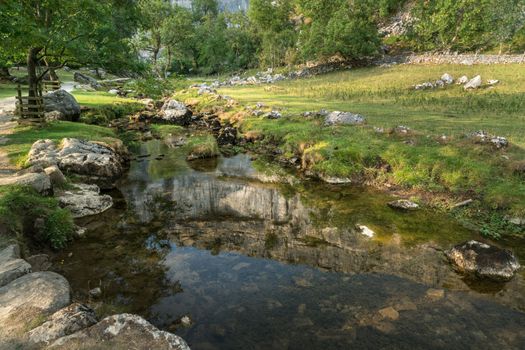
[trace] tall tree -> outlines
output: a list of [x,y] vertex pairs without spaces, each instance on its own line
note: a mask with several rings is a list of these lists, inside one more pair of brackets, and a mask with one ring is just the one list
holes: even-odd
[[[135,6],[135,0],[113,0],[102,2],[94,0],[72,0],[68,1],[54,0],[21,0],[17,1],[4,1],[0,3],[0,29],[6,39],[3,44],[6,51],[14,55],[25,52],[27,64],[30,96],[35,94],[39,83],[49,70],[61,67],[68,62],[75,62],[82,63],[90,61],[90,55],[95,55],[108,43],[100,40],[110,33],[114,34],[111,38],[115,40],[120,40],[123,34],[115,29],[118,24],[113,21],[113,14],[116,8],[124,8],[129,9]],[[42,71],[36,70],[44,61],[50,65]]]
[[248,14],[261,40],[261,46],[259,52],[261,63],[274,67],[285,63],[285,58],[288,51],[294,48],[297,36],[294,25],[291,19],[294,12],[294,0],[277,0],[273,1],[265,0],[251,0]]

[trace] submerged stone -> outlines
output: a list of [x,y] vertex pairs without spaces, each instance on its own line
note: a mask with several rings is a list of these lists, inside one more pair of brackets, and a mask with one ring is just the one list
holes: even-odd
[[388,206],[394,209],[407,210],[414,210],[419,209],[419,205],[418,204],[408,200],[404,199],[400,199],[400,200],[393,201],[388,203]]
[[508,281],[513,278],[514,274],[520,267],[518,260],[509,250],[503,249],[473,240],[456,246],[446,252],[446,255],[457,271],[463,274],[470,275],[483,279],[487,279],[495,281]]

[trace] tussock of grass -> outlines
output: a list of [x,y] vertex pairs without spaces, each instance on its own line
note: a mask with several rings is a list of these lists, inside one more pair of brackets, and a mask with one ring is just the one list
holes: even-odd
[[219,156],[220,152],[217,143],[215,139],[212,135],[204,135],[200,136],[197,136],[190,138],[188,143],[185,147],[188,153],[188,159],[200,159],[211,158]]

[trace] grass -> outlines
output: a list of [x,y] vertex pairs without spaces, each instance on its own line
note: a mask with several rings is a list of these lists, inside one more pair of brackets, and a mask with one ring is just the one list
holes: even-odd
[[189,139],[187,144],[184,146],[188,153],[188,158],[193,160],[198,159],[212,158],[220,155],[219,149],[216,141],[213,135],[206,134],[204,135],[197,135]]
[[[363,114],[367,117],[369,124],[380,127],[392,127],[398,125],[406,125],[422,133],[454,135],[481,129],[485,129],[501,136],[505,136],[518,145],[525,147],[525,65],[478,65],[474,66],[452,65],[402,65],[385,68],[381,67],[357,69],[329,74],[304,80],[285,81],[272,85],[246,86],[220,89],[221,94],[231,96],[243,103],[251,105],[260,102],[283,109],[286,114],[296,115],[302,112],[322,109],[350,111]],[[457,78],[462,75],[472,76],[480,74],[484,80],[497,79],[502,82],[493,89],[484,89],[466,92],[459,86],[454,85],[447,88],[423,91],[414,91],[411,87],[416,84],[438,79],[445,71]]]
[[99,92],[101,91],[91,92],[73,91],[72,93],[75,98],[80,105],[91,107],[98,107],[106,105],[111,105],[115,103],[137,103],[137,101],[132,99],[118,97],[118,96],[110,94],[106,92]]
[[4,145],[0,145],[0,150],[7,154],[11,162],[20,166],[24,164],[28,153],[33,143],[40,139],[50,139],[58,142],[64,138],[70,137],[98,141],[103,141],[109,138],[117,138],[116,134],[110,129],[98,126],[62,121],[57,121],[48,124],[42,128],[28,127],[20,127],[16,128],[14,133],[9,135],[9,141]]

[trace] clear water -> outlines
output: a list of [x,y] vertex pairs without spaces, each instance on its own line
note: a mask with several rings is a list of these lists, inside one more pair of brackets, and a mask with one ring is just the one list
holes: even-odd
[[[523,274],[503,286],[466,282],[452,271],[440,250],[476,236],[445,216],[427,212],[401,213],[389,209],[386,204],[391,198],[381,193],[354,187],[313,184],[292,186],[263,184],[249,180],[255,172],[247,156],[188,164],[181,154],[156,140],[141,146],[137,153],[153,155],[133,163],[128,177],[120,183],[115,207],[104,214],[82,220],[81,224],[89,228],[88,234],[55,259],[55,268],[70,280],[77,299],[86,300],[88,289],[101,285],[103,292],[102,301],[93,301],[102,313],[128,312],[139,313],[159,327],[181,335],[193,349],[406,349],[491,348],[525,349],[525,291]],[[365,225],[377,233],[371,239],[355,230],[356,224]],[[433,289],[445,289],[444,297],[429,298]],[[193,323],[187,328],[179,322],[182,316],[189,316]],[[379,310],[394,308],[394,314]]]

